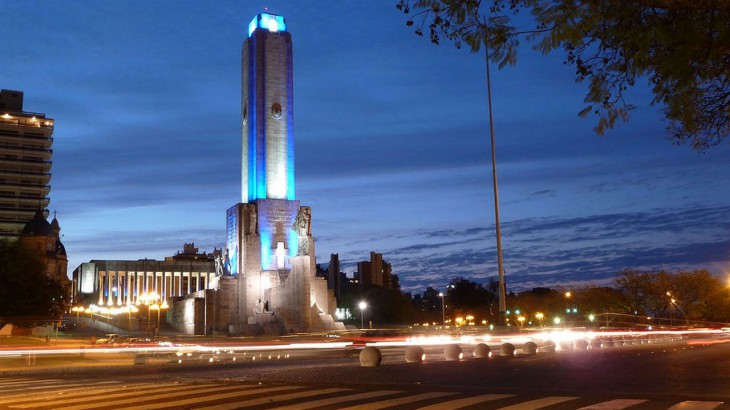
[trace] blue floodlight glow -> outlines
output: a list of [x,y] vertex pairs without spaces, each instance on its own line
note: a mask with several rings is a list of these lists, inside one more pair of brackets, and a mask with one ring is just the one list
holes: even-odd
[[297,256],[299,245],[299,238],[297,233],[294,230],[290,229],[286,233],[288,245],[288,258],[292,258]]
[[274,255],[272,251],[272,233],[268,231],[263,230],[260,232],[261,248],[261,270],[271,270],[276,268],[274,267],[272,268],[273,257]]
[[248,36],[251,37],[254,31],[258,28],[265,29],[273,33],[286,31],[286,24],[282,16],[274,15],[266,13],[256,15],[250,23],[248,29]]

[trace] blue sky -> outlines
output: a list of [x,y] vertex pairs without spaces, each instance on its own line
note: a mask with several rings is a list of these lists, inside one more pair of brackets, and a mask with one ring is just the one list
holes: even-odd
[[[442,289],[454,275],[481,282],[496,275],[496,261],[484,57],[415,36],[393,1],[353,2],[321,1],[213,2],[161,1],[85,2],[24,1],[4,4],[0,19],[1,56],[0,88],[24,90],[26,111],[43,112],[56,121],[50,210],[57,210],[70,260],[68,272],[89,259],[161,258],[174,254],[188,241],[207,251],[223,246],[226,209],[240,200],[240,53],[249,20],[264,10],[285,16],[294,44],[294,119],[298,200],[312,208],[318,262],[327,263],[330,253],[339,253],[348,274],[373,251],[382,252],[400,278],[404,289],[419,292],[429,285]],[[573,70],[563,65],[561,55],[542,56],[524,46],[515,67],[493,72],[493,95],[505,267],[509,291],[540,286],[569,287],[584,283],[607,283],[621,269],[708,269],[720,276],[730,275],[730,144],[726,143],[702,155],[666,140],[665,124],[644,83],[629,93],[630,102],[638,106],[630,122],[600,137],[593,134],[594,118],[578,118],[586,86],[574,82]]]

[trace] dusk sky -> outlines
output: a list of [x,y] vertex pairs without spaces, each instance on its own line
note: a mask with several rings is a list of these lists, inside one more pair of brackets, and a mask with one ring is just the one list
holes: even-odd
[[[241,48],[251,18],[264,11],[284,16],[293,40],[297,200],[312,208],[317,263],[328,263],[330,253],[337,253],[350,276],[357,261],[369,259],[369,251],[381,252],[399,276],[403,290],[421,293],[428,285],[441,289],[455,276],[483,283],[497,275],[484,56],[444,43],[438,47],[415,35],[392,1],[138,1],[104,2],[89,0],[4,2],[0,15],[0,88],[24,91],[25,111],[42,112],[55,121],[51,211],[57,211],[71,270],[92,259],[159,259],[175,254],[187,241],[208,252],[224,245],[226,209],[240,201],[241,118],[240,113]],[[607,283],[622,269],[708,269],[722,278],[730,273],[730,143],[701,154],[666,140],[666,125],[645,83],[630,91],[629,101],[638,106],[630,121],[600,137],[592,133],[596,118],[578,118],[587,85],[574,83],[574,69],[563,65],[561,53],[543,56],[524,44],[515,67],[492,71],[494,112],[505,268],[508,290]]]

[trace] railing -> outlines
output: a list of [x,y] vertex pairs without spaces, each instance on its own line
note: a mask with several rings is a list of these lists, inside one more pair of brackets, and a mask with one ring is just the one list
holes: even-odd
[[0,115],[0,123],[10,124],[18,126],[38,128],[53,129],[53,120],[42,118],[37,118],[17,117],[6,115]]

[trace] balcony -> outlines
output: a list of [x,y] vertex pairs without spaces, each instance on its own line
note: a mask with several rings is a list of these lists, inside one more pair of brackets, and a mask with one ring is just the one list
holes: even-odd
[[[49,130],[53,130],[54,126],[54,120],[44,118],[41,114],[35,115],[31,113],[23,113],[24,115],[11,115],[7,113],[0,115],[0,124],[7,124],[20,127],[35,128],[40,128]],[[29,117],[24,114],[32,115]]]

